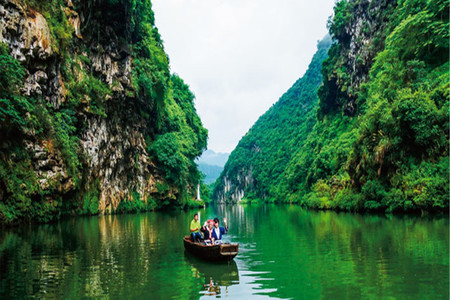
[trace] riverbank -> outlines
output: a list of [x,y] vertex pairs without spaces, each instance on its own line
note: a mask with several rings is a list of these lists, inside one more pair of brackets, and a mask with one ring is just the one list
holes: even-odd
[[82,209],[67,211],[62,210],[59,214],[40,219],[41,220],[26,218],[19,219],[11,223],[4,223],[0,222],[0,227],[8,228],[9,227],[16,227],[25,224],[47,224],[56,222],[64,218],[71,218],[95,216],[113,215],[136,214],[140,213],[161,211],[170,210],[177,210],[199,209],[204,208],[211,203],[201,200],[191,199],[182,205],[162,206],[156,206],[154,202],[150,202],[144,203],[140,201],[135,202],[133,201],[122,201],[116,211],[106,211],[102,213],[90,213],[88,209]]
[[369,213],[403,215],[401,214],[410,215],[419,215],[424,216],[429,214],[434,215],[441,215],[439,214],[449,215],[449,211],[448,207],[444,207],[440,208],[435,207],[428,209],[420,209],[416,207],[406,210],[397,209],[395,210],[390,210],[388,206],[367,207],[363,205],[359,205],[353,206],[353,202],[351,205],[343,206],[335,204],[333,205],[328,205],[326,201],[318,201],[314,202],[302,201],[287,202],[279,201],[271,201],[265,200],[258,198],[244,198],[236,204],[250,204],[265,204],[288,205],[292,205],[292,204],[300,206],[304,208],[315,210],[343,212]]

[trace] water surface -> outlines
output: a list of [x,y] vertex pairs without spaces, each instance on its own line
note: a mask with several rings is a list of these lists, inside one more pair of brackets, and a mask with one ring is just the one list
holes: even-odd
[[211,207],[200,210],[201,221],[216,216],[228,218],[230,232],[225,239],[240,242],[240,253],[233,262],[219,264],[207,263],[185,253],[182,241],[194,211],[151,212],[143,214],[72,218],[52,224],[24,226],[18,228],[2,229],[0,236],[0,298],[83,298],[87,297],[123,299],[151,298],[156,299],[178,298],[189,299],[219,297],[238,298],[327,299],[385,298],[410,299],[449,299],[449,217],[426,217],[366,215],[343,213],[309,211],[296,206],[255,205],[251,206]]

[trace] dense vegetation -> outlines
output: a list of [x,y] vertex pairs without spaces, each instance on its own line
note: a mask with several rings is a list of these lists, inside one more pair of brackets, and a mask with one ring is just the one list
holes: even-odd
[[[317,93],[319,100],[309,112],[299,117],[298,112],[316,96],[314,84],[304,95],[292,94],[295,85],[269,111],[265,113],[242,139],[231,155],[222,175],[239,186],[236,174],[248,172],[251,166],[254,179],[253,185],[246,189],[246,198],[298,203],[312,207],[325,209],[402,211],[413,210],[444,210],[448,208],[449,178],[448,140],[449,136],[449,56],[449,8],[448,1],[407,0],[391,1],[382,1],[382,9],[372,10],[370,6],[376,4],[365,1],[344,1],[337,2],[334,16],[328,25],[334,41],[322,66],[323,83]],[[367,48],[359,52],[372,54],[365,57],[356,57],[353,72],[348,63],[352,40],[351,29],[359,16],[357,12],[365,5],[369,13],[379,14],[377,18],[384,21],[381,25],[361,29],[371,34]],[[218,181],[215,192],[223,190],[223,181]],[[359,77],[361,85],[353,84]]]
[[[315,108],[318,102],[316,91],[321,82],[320,70],[322,61],[327,57],[327,52],[330,46],[331,41],[329,37],[318,43],[318,51],[314,56],[305,75],[301,78],[262,116],[241,140],[235,150],[231,153],[222,176],[226,174],[232,174],[231,179],[234,185],[243,186],[233,175],[238,174],[242,178],[251,168],[254,184],[246,193],[246,198],[264,198],[277,193],[273,190],[275,187],[274,182],[279,182],[285,168],[291,158],[294,149],[301,147],[306,135],[311,131],[315,121]],[[223,182],[220,177],[215,190],[217,191],[223,189]]]
[[[108,109],[108,101],[114,93],[116,83],[110,84],[90,70],[91,63],[87,54],[94,50],[92,46],[80,44],[64,10],[64,1],[42,1],[28,0],[22,2],[27,8],[40,12],[46,19],[52,35],[52,47],[56,53],[54,58],[61,66],[61,73],[67,93],[67,101],[55,106],[38,97],[25,97],[20,91],[24,83],[26,67],[11,56],[8,45],[2,44],[0,48],[0,138],[2,150],[0,154],[0,222],[11,223],[21,219],[36,219],[40,221],[47,221],[66,212],[75,212],[81,214],[94,214],[98,212],[99,185],[97,181],[86,178],[85,157],[80,145],[81,134],[87,125],[84,115],[107,118],[109,113],[114,113],[113,108]],[[149,0],[115,0],[74,2],[76,9],[88,10],[87,23],[82,25],[83,38],[99,49],[108,35],[103,30],[110,27],[118,35],[122,48],[128,49],[133,59],[131,82],[131,89],[125,91],[126,96],[123,101],[135,106],[135,115],[131,116],[130,122],[145,123],[143,134],[146,142],[146,151],[164,177],[163,183],[158,186],[159,193],[174,187],[178,192],[176,199],[141,199],[141,195],[133,193],[131,201],[126,201],[119,207],[119,211],[137,211],[169,205],[185,205],[195,194],[195,187],[201,176],[194,161],[206,147],[207,132],[196,112],[194,104],[194,95],[180,77],[170,73],[169,62],[157,29]],[[24,142],[44,142],[48,153],[56,152],[61,153],[74,187],[75,192],[67,196],[49,200],[48,195],[57,194],[57,182],[49,182],[49,188],[43,189],[33,169],[30,153]],[[89,66],[83,69],[80,65]]]

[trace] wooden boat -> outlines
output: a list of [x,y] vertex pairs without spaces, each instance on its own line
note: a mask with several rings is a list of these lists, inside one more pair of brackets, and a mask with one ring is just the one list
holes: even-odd
[[185,249],[194,255],[201,258],[212,261],[223,261],[232,260],[238,253],[239,243],[226,243],[219,245],[205,245],[202,243],[195,243],[191,240],[190,236],[185,236],[183,240]]

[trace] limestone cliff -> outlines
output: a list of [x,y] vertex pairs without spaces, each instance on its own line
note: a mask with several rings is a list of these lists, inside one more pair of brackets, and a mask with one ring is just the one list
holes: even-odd
[[219,179],[221,180],[219,187],[215,191],[214,198],[215,202],[220,203],[237,203],[241,201],[246,196],[246,192],[251,191],[254,187],[254,180],[252,172],[252,167],[251,164],[248,170],[242,169],[238,172],[236,176],[234,174],[221,176]]
[[297,203],[313,208],[358,211],[372,210],[389,212],[422,211],[448,211],[449,201],[448,137],[449,133],[448,112],[449,40],[449,2],[444,0],[429,1],[399,0],[341,0],[336,2],[333,15],[328,25],[333,41],[325,54],[318,52],[305,75],[271,108],[261,116],[232,152],[221,176],[215,186],[215,198],[220,201],[238,201],[243,196],[249,200],[274,202]]
[[[116,211],[122,202],[138,201],[140,206],[156,207],[165,204],[183,203],[181,197],[188,198],[196,176],[193,160],[206,147],[206,132],[193,108],[193,96],[188,90],[189,98],[185,106],[183,96],[177,96],[177,84],[184,91],[188,88],[178,77],[170,76],[167,57],[156,29],[149,1],[76,1],[48,1],[0,0],[0,42],[6,45],[12,59],[18,61],[25,70],[23,81],[17,96],[23,99],[36,99],[36,110],[44,110],[50,123],[42,133],[28,126],[11,127],[8,122],[11,118],[3,118],[0,133],[2,176],[14,175],[15,147],[23,148],[24,161],[28,162],[28,169],[14,181],[0,177],[0,204],[23,211],[15,217],[1,209],[0,218],[5,222],[33,216],[36,212],[14,206],[18,201],[14,187],[22,183],[20,191],[31,207],[35,201],[44,207],[51,206],[42,219],[65,212],[103,213]],[[157,148],[152,148],[158,138],[167,134],[183,135],[185,129],[193,132],[195,153],[178,153],[176,148],[172,155],[183,155],[189,164],[189,172],[194,176],[180,175],[166,164]],[[179,111],[183,121],[174,122],[170,109]],[[191,112],[181,111],[187,106]],[[194,118],[185,117],[190,112]],[[177,183],[173,178],[183,178]]]
[[330,25],[330,33],[336,42],[330,50],[330,58],[323,66],[324,82],[319,91],[321,99],[321,114],[327,114],[332,107],[337,110],[341,109],[344,114],[352,116],[356,113],[357,105],[357,97],[361,84],[367,81],[375,55],[383,49],[387,31],[388,22],[398,2],[394,0],[363,0],[361,1],[339,1],[335,8],[335,19]]

